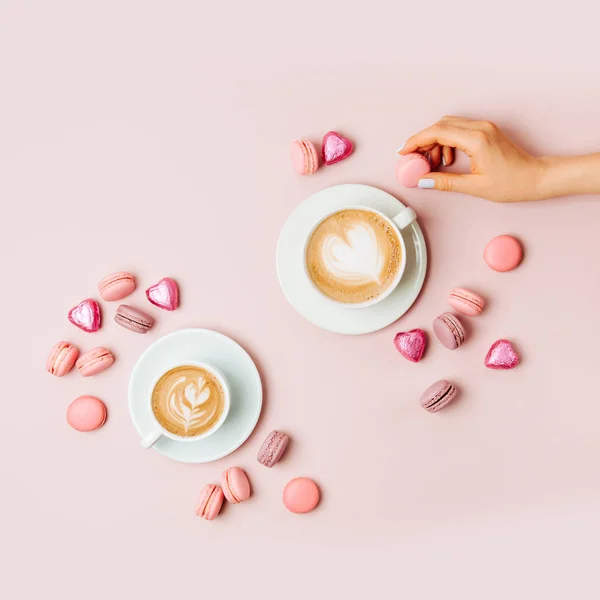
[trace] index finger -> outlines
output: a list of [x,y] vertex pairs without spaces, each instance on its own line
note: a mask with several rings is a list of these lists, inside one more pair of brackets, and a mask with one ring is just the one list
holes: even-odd
[[409,138],[405,144],[399,152],[401,154],[411,153],[420,148],[435,144],[457,148],[463,151],[470,156],[475,152],[478,141],[478,137],[479,133],[459,126],[453,125],[451,121],[441,121]]

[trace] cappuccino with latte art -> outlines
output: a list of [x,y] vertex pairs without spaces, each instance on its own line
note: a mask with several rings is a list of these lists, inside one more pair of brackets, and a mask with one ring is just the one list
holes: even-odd
[[358,305],[370,302],[388,293],[398,282],[398,277],[403,267],[403,246],[396,229],[386,218],[375,211],[359,208],[348,208],[335,213],[325,218],[314,230],[307,243],[305,256],[307,273],[318,290],[327,297],[337,302],[350,305]]

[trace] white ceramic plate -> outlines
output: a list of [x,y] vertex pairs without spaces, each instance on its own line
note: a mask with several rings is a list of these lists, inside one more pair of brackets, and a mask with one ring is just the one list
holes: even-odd
[[[173,365],[187,360],[205,362],[218,368],[226,378],[231,390],[231,405],[229,414],[224,424],[212,435],[194,442],[178,442],[163,436],[152,448],[169,458],[188,463],[203,463],[217,460],[233,452],[248,438],[256,425],[262,408],[262,386],[258,369],[246,351],[231,339],[217,332],[201,329],[184,329],[172,333],[155,342],[141,355],[132,372],[129,384],[129,409],[135,427],[141,439],[154,428],[149,401],[153,385],[159,375]],[[140,451],[149,452],[140,447]]]
[[376,305],[360,309],[348,309],[330,304],[312,287],[304,268],[304,241],[316,222],[330,212],[354,205],[362,205],[376,209],[391,218],[398,214],[404,206],[397,198],[383,191],[370,186],[355,184],[345,184],[324,189],[312,195],[296,208],[285,224],[281,232],[277,249],[277,273],[283,292],[292,306],[307,319],[319,327],[339,334],[364,334],[379,330],[394,322],[407,312],[418,296],[424,283],[427,266],[427,252],[424,237],[417,221],[402,231],[407,250],[407,266],[401,282],[390,296]]

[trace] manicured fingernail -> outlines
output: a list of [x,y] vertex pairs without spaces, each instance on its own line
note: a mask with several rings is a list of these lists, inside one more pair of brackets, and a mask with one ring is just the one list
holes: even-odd
[[397,149],[397,153],[400,153],[402,149],[403,149],[405,144],[400,145]]
[[435,185],[435,183],[434,179],[426,178],[424,179],[420,179],[418,183],[418,187],[422,189],[433,189]]
[[444,167],[448,165],[447,164],[446,160],[444,156],[442,156],[442,163]]

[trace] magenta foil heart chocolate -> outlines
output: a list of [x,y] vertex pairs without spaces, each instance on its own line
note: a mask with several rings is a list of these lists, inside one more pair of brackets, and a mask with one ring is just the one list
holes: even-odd
[[160,308],[170,311],[175,310],[179,305],[179,293],[177,283],[172,279],[167,277],[162,279],[156,284],[150,287],[146,291],[146,296],[151,303]]
[[82,330],[89,333],[96,332],[99,330],[101,323],[101,317],[99,305],[95,300],[89,298],[84,300],[70,310],[68,314],[69,321]]
[[491,347],[488,352],[485,359],[485,364],[488,368],[495,369],[511,369],[516,367],[520,363],[520,358],[509,340],[501,339],[495,342]]
[[425,350],[426,344],[426,337],[424,331],[420,329],[414,329],[407,332],[401,332],[396,335],[394,339],[394,344],[399,353],[408,360],[415,363],[420,361]]
[[323,136],[322,147],[322,159],[325,165],[331,165],[341,161],[348,157],[353,151],[353,145],[351,141],[334,131],[330,131]]

